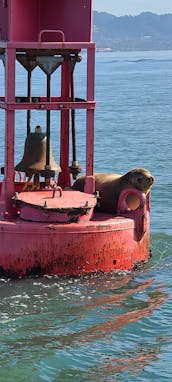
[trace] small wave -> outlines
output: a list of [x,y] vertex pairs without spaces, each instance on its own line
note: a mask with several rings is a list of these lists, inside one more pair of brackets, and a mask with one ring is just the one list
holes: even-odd
[[125,62],[139,63],[146,62],[154,62],[165,61],[160,59],[155,59],[143,58],[139,58],[141,59],[127,60]]
[[154,289],[153,294],[149,293],[145,306],[128,311],[121,314],[116,314],[111,316],[110,320],[107,320],[103,322],[100,322],[80,331],[75,332],[66,334],[60,337],[61,346],[79,346],[83,343],[94,342],[113,334],[116,331],[118,331],[130,323],[136,322],[153,314],[153,311],[161,306],[166,300],[168,296],[165,292],[161,291],[159,287],[158,289]]
[[158,232],[156,233],[152,233],[151,235],[151,239],[154,241],[159,240],[164,241],[169,243],[171,242],[172,244],[172,235],[169,235],[165,233]]
[[151,265],[151,270],[161,270],[169,268],[171,269],[172,265],[172,236],[164,233],[153,233],[155,234],[151,234],[151,250],[152,254]]
[[169,58],[170,59],[162,58],[140,58],[138,59],[118,59],[112,60],[108,62],[109,64],[118,63],[123,63],[121,62],[128,63],[135,63],[152,62],[172,62],[172,57],[171,59]]

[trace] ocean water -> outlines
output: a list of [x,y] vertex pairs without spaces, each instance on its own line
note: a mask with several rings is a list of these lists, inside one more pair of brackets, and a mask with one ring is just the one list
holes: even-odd
[[[95,171],[104,171],[124,173],[132,168],[140,166],[148,168],[157,179],[151,193],[151,247],[153,256],[147,265],[142,269],[133,273],[103,274],[78,278],[66,278],[45,276],[41,278],[29,278],[17,280],[0,279],[0,382],[69,382],[73,381],[102,382],[120,382],[150,381],[167,382],[172,380],[172,317],[171,313],[172,307],[172,169],[171,131],[172,127],[172,51],[160,51],[158,52],[97,52],[96,57],[96,94],[97,106],[95,116]],[[78,110],[76,119],[78,159],[84,170],[85,162],[85,137],[83,119],[85,112]],[[16,117],[16,158],[16,163],[21,159],[26,127],[24,112],[17,112]],[[85,54],[83,59],[76,69],[76,97],[85,97]],[[53,112],[51,117],[52,125],[52,142],[54,154],[58,161],[59,145],[59,119],[58,112]],[[36,69],[33,73],[33,95],[41,95],[45,90],[45,76]],[[25,90],[26,74],[22,68],[17,65],[17,95],[26,95]],[[0,109],[0,158],[3,166],[4,111]],[[41,112],[37,114],[32,112],[32,128],[36,123],[45,127],[45,113]],[[54,95],[60,85],[59,74],[53,75],[52,90]],[[0,93],[4,95],[3,64],[0,68]]]

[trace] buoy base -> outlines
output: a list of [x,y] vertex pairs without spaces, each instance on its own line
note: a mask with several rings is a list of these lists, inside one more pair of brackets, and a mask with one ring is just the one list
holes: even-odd
[[136,264],[147,261],[149,257],[149,212],[147,212],[147,230],[139,240],[134,219],[123,217],[115,217],[111,214],[95,213],[92,221],[81,221],[77,223],[64,224],[32,222],[22,221],[19,217],[15,220],[0,220],[0,276],[7,276],[17,277],[29,275],[42,275],[46,274],[57,275],[78,275],[95,272],[105,272],[123,270],[130,270],[135,268]]

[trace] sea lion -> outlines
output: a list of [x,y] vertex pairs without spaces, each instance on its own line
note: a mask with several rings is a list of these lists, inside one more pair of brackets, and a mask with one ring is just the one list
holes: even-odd
[[[122,190],[129,188],[137,189],[146,195],[149,193],[150,189],[153,184],[155,180],[154,178],[148,170],[144,168],[135,168],[123,175],[119,174],[107,173],[98,173],[94,174],[95,178],[95,191],[99,191],[100,197],[100,206],[99,210],[106,212],[110,212],[117,213],[117,208],[119,196]],[[74,183],[72,188],[79,191],[83,192],[85,183],[85,176],[84,176],[77,179]],[[130,208],[135,210],[134,205],[134,200],[132,201],[133,207]]]

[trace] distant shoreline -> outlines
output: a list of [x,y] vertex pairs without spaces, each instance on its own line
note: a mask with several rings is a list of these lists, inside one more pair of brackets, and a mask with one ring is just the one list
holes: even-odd
[[172,50],[172,14],[157,15],[150,12],[144,12],[136,16],[119,16],[119,17],[103,12],[94,11],[93,22],[93,39],[96,43],[97,51],[140,51],[163,50]]

